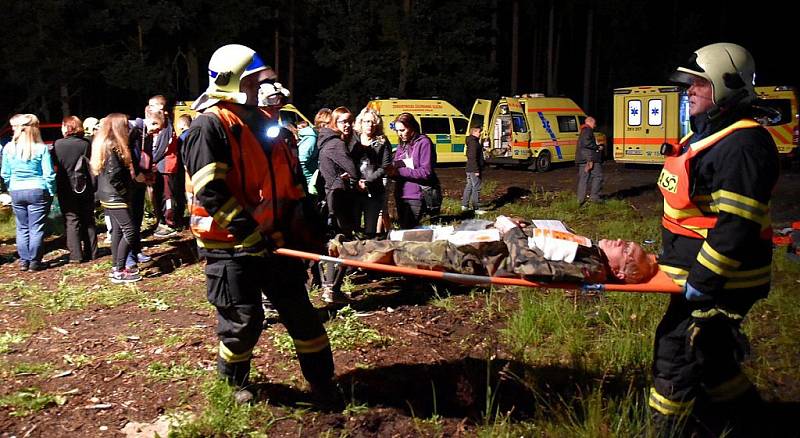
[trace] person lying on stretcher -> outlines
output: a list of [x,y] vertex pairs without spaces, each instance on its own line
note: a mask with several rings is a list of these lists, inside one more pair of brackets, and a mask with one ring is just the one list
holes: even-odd
[[425,269],[476,275],[483,275],[503,277],[521,277],[530,281],[547,282],[604,283],[610,282],[643,283],[650,279],[658,270],[655,257],[646,253],[637,243],[620,240],[601,240],[594,246],[589,239],[566,232],[547,230],[528,226],[525,222],[512,220],[504,216],[499,216],[491,228],[471,235],[473,239],[464,239],[464,235],[457,232],[437,240],[420,242],[416,241],[367,240],[343,242],[338,236],[329,243],[329,254],[334,257]]

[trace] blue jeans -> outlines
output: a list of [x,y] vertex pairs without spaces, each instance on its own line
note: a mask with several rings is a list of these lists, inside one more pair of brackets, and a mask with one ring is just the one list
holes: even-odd
[[480,175],[478,175],[474,172],[466,172],[466,182],[461,203],[462,207],[469,208],[471,202],[473,209],[478,209],[480,206],[479,197],[482,183]]
[[52,196],[44,189],[11,190],[12,203],[16,221],[16,239],[17,251],[22,261],[41,261],[43,250],[44,229],[52,200]]

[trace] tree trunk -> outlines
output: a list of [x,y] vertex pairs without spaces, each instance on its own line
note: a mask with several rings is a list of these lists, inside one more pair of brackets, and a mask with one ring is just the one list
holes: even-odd
[[186,56],[187,70],[189,85],[190,98],[195,99],[200,93],[200,84],[197,51],[195,47],[191,43],[188,47]]
[[552,0],[551,0],[549,6],[548,29],[548,33],[547,74],[546,80],[547,80],[546,88],[548,96],[554,93],[553,81],[554,59],[554,21],[555,23],[554,10],[555,6]]
[[491,5],[491,34],[490,43],[491,47],[490,52],[490,66],[495,67],[497,63],[497,35],[499,34],[498,23],[497,4],[497,0],[492,0]]
[[[399,50],[399,58],[400,70],[398,88],[399,97],[406,97],[408,79],[409,77],[409,69],[410,51],[409,42],[406,36],[411,35],[402,31],[400,31],[401,39]],[[403,0],[403,21],[401,25],[403,30],[407,29],[411,19],[411,14],[412,0]]]
[[295,2],[292,2],[291,11],[289,22],[289,39],[288,70],[287,85],[290,92],[294,93],[295,91],[294,83],[295,69],[295,15],[296,11]]
[[275,17],[274,24],[274,63],[273,68],[276,74],[280,79],[280,28],[279,24],[280,22],[279,11],[277,8],[274,15]]
[[556,21],[555,36],[554,59],[552,69],[553,69],[552,80],[552,89],[551,94],[554,95],[558,94],[559,89],[558,82],[559,76],[560,56],[561,52],[560,50],[562,39],[562,32],[561,28],[562,18],[560,15]]
[[63,117],[71,115],[70,104],[70,98],[67,84],[63,83],[59,86],[60,92],[61,108]]
[[586,112],[590,107],[590,95],[593,76],[592,73],[593,46],[592,48],[593,38],[593,24],[594,10],[592,4],[587,7],[587,19],[585,52],[583,82],[584,82],[583,97],[583,108]]
[[519,35],[519,0],[513,0],[512,7],[512,36],[511,59],[511,95],[516,95],[518,92],[518,67],[519,61],[518,57]]

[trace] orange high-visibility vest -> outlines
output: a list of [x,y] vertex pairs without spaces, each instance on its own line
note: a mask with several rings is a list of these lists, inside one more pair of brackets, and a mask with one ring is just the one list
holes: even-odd
[[[293,171],[300,165],[283,137],[276,137],[270,140],[267,152],[251,128],[224,102],[205,110],[216,115],[222,122],[230,148],[232,164],[225,175],[226,184],[234,198],[223,206],[224,213],[231,220],[243,209],[248,211],[256,221],[262,234],[276,238],[276,223],[285,214],[284,209],[293,207],[294,202],[304,197],[303,185],[298,183]],[[201,246],[209,248],[232,248],[238,245],[237,239],[216,221],[193,195],[191,211],[191,229]],[[192,193],[194,188],[187,187]]]
[[[755,120],[743,119],[697,142],[690,144],[686,152],[676,156],[668,156],[665,160],[663,168],[658,181],[658,186],[664,198],[664,214],[662,218],[662,225],[672,233],[692,238],[703,239],[707,236],[707,230],[713,228],[716,224],[718,215],[714,214],[703,213],[692,200],[690,194],[691,160],[701,152],[712,147],[724,138],[737,130],[760,126]],[[682,140],[680,145],[681,149],[685,146],[691,136],[691,133]]]

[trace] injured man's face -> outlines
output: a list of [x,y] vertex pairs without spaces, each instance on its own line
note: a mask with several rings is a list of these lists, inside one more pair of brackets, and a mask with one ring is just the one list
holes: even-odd
[[613,274],[620,280],[626,283],[640,283],[645,282],[651,278],[656,272],[658,268],[657,264],[654,258],[647,254],[641,246],[634,242],[621,240],[622,239],[612,240],[603,239],[598,242],[598,246],[605,254],[608,260],[609,266]]

